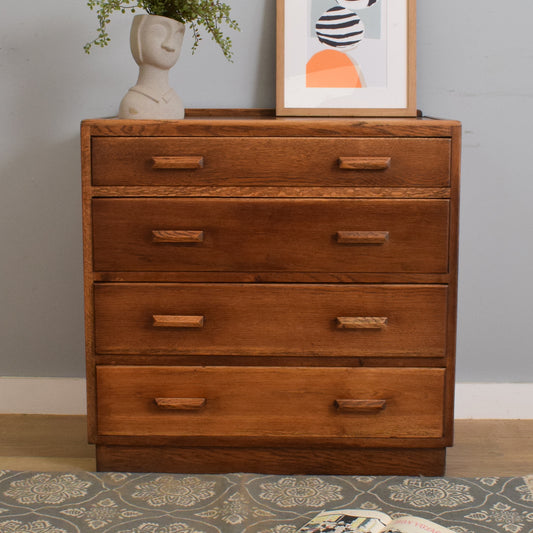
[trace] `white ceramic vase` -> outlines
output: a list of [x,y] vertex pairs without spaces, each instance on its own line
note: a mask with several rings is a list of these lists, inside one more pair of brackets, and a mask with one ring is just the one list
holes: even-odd
[[182,119],[184,115],[184,108],[181,100],[174,90],[169,86],[169,71],[176,63],[180,55],[185,29],[184,24],[170,18],[154,15],[142,14],[134,17],[131,29],[130,40],[132,54],[139,67],[139,75],[136,85],[130,89],[121,102],[118,117],[124,119]]

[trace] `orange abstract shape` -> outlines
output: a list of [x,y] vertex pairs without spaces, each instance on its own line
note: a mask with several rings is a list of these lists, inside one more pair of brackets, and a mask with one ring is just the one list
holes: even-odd
[[327,49],[316,53],[308,62],[306,66],[306,87],[313,88],[361,88],[363,85],[357,68],[347,55],[339,51]]

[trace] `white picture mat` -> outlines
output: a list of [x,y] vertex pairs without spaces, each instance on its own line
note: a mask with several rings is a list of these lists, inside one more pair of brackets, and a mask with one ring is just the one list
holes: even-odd
[[387,87],[341,88],[306,88],[306,66],[308,59],[308,27],[310,12],[310,0],[285,0],[283,17],[285,21],[284,40],[284,108],[322,108],[326,109],[345,108],[380,108],[401,109],[407,107],[408,96],[407,92],[408,52],[408,19],[407,0],[382,0],[385,15],[383,29],[386,33],[387,49]]

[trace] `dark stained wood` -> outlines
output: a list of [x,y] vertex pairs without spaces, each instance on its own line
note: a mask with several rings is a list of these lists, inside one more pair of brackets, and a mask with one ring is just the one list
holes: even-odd
[[204,324],[204,316],[178,315],[153,315],[153,327],[178,328],[203,328]]
[[256,437],[252,436],[196,436],[192,435],[178,436],[152,435],[141,436],[123,435],[101,435],[96,438],[96,445],[141,446],[166,446],[173,447],[177,446],[219,447],[233,446],[237,448],[263,447],[284,448],[300,448],[329,449],[333,448],[350,449],[364,448],[368,449],[385,448],[409,448],[413,447],[422,449],[446,447],[445,439],[441,437],[419,437],[392,439],[388,437],[345,437],[315,436],[311,439],[307,436],[281,436],[265,435]]
[[387,326],[388,321],[388,317],[337,317],[337,329],[382,329]]
[[[446,352],[446,336],[447,290],[446,286],[400,285],[338,285],[222,284],[97,284],[95,288],[95,351],[99,354],[154,354],[227,355],[332,356],[361,357],[377,356],[402,357],[443,357]],[[184,315],[200,315],[205,317],[202,329],[153,328],[153,314]],[[337,329],[337,316],[388,317],[387,326],[382,329]]]
[[201,409],[205,407],[207,402],[206,398],[155,398],[154,400],[156,405],[159,409],[168,410],[190,411],[192,410],[196,411]]
[[388,231],[340,231],[336,233],[336,239],[339,244],[384,244],[389,240],[390,234]]
[[152,157],[152,168],[155,169],[178,170],[184,170],[186,169],[191,170],[203,168],[204,164],[204,160],[202,156],[188,156],[184,155],[182,156],[160,157]]
[[[444,273],[448,271],[448,227],[449,207],[448,200],[414,200],[234,199],[100,199],[93,200],[94,266],[95,271],[201,271],[374,272]],[[161,230],[163,235],[193,229],[202,233],[202,242],[191,246],[154,243],[152,234]],[[358,245],[345,245],[347,239],[353,244],[357,239]],[[383,231],[390,236],[383,241]],[[381,245],[374,244],[379,237]]]
[[[442,400],[445,370],[439,369],[297,368],[269,367],[122,367],[98,366],[97,370],[98,398],[98,425],[100,435],[168,436],[299,437],[345,438],[386,437],[394,433],[395,438],[442,437]],[[153,398],[205,398],[200,412],[158,410]],[[338,397],[356,400],[387,400],[387,409],[337,409]]]
[[244,271],[236,272],[140,272],[125,271],[107,272],[93,272],[94,282],[120,282],[124,281],[139,282],[152,282],[156,283],[177,282],[194,283],[198,282],[245,283],[330,283],[341,284],[364,283],[410,283],[433,284],[447,284],[450,277],[448,273],[438,274],[382,273],[346,273],[324,272],[248,272]]
[[236,118],[249,117],[253,119],[258,119],[262,117],[267,118],[274,118],[276,114],[274,109],[268,108],[250,108],[228,109],[188,108],[185,111],[185,117],[189,119],[192,118],[213,118],[217,117],[228,118],[228,116],[232,116]]
[[[352,138],[250,138],[242,137],[222,138],[214,137],[194,138],[94,137],[92,141],[92,180],[94,185],[219,186],[290,186],[407,187],[444,187],[449,185],[450,140],[431,138],[356,139]],[[367,157],[391,157],[391,164],[382,170],[347,170],[339,168],[338,157],[348,157],[354,154]],[[154,158],[189,157],[192,152],[203,159],[203,167],[190,170],[186,168],[174,170],[153,167]]]
[[318,117],[313,119],[294,117],[277,117],[252,110],[242,110],[212,110],[196,113],[185,120],[173,121],[102,119],[85,120],[82,125],[94,136],[188,136],[193,137],[209,135],[224,136],[273,136],[290,137],[294,136],[373,137],[451,137],[454,129],[460,122],[447,120],[419,118],[336,118]]
[[84,302],[85,332],[86,380],[87,384],[88,442],[94,443],[97,434],[95,405],[94,398],[96,394],[95,374],[94,339],[94,326],[93,283],[94,279],[93,258],[92,227],[93,220],[92,213],[91,178],[91,142],[90,129],[82,127],[80,132],[81,146],[82,207],[83,247]]
[[343,399],[336,399],[334,403],[336,408],[338,411],[347,412],[357,413],[366,412],[377,412],[381,411],[385,408],[387,404],[387,400],[381,400],[377,399],[373,400],[365,400]]
[[202,243],[204,240],[204,232],[195,230],[152,230],[152,243]]
[[339,168],[346,170],[385,170],[391,167],[391,157],[339,157]]
[[231,355],[224,356],[206,355],[161,355],[151,354],[150,356],[125,354],[107,355],[97,355],[95,357],[97,364],[103,365],[122,366],[127,365],[150,366],[156,365],[163,366],[279,366],[281,362],[288,367],[300,366],[315,367],[383,367],[444,368],[446,364],[446,358],[430,357],[357,357],[303,356],[290,356],[284,355],[282,360],[278,356],[263,356],[242,355],[238,357]]
[[445,423],[448,446],[452,446],[454,438],[454,412],[455,390],[456,346],[457,318],[458,272],[459,236],[460,177],[461,163],[461,125],[456,125],[453,132],[452,145],[451,176],[450,228],[449,259],[450,282],[449,283],[450,291],[448,305],[447,330],[447,364],[448,370],[445,394]]
[[409,198],[430,199],[440,198],[445,199],[450,197],[450,188],[413,188],[396,187],[392,188],[380,187],[267,187],[234,187],[216,186],[166,187],[146,185],[148,186],[98,186],[91,189],[94,197],[209,197],[254,198],[387,198],[405,199]]
[[137,472],[156,471],[186,473],[223,473],[241,471],[269,474],[362,475],[418,475],[423,471],[429,476],[440,476],[444,474],[445,464],[445,449],[361,449],[267,448],[255,447],[249,448],[219,447],[173,447],[109,446],[102,445],[97,447],[97,461],[101,471],[126,471]]
[[[461,125],[455,121],[420,118],[329,118],[276,117],[271,110],[190,110],[182,121],[134,121],[110,119],[84,121],[81,128],[88,414],[89,439],[96,444],[99,470],[203,472],[254,471],[285,473],[442,475],[446,449],[453,441],[458,222]],[[222,415],[206,425],[199,421],[225,410],[231,414],[228,425]],[[305,419],[309,404],[320,414],[319,425]],[[203,327],[180,327],[193,317],[202,317]],[[186,426],[163,422],[175,416],[185,418]],[[352,421],[364,417],[362,429]],[[320,403],[328,393],[327,409]]]

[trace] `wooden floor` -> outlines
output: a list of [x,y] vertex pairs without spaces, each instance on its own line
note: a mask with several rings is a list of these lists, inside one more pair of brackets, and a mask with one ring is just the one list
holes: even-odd
[[[86,443],[85,417],[77,416],[5,415],[0,415],[0,470],[71,471],[95,470],[94,447]],[[446,475],[462,477],[493,476],[508,476],[533,474],[533,420],[458,420],[456,424],[455,446],[448,450]]]

